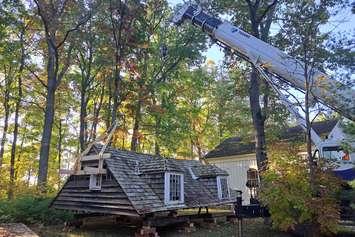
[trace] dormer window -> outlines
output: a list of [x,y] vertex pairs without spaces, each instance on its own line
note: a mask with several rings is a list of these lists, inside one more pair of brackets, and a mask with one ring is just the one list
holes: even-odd
[[91,174],[90,176],[89,189],[92,190],[101,190],[102,176],[101,174]]
[[217,176],[217,183],[218,195],[219,199],[225,199],[229,198],[229,193],[227,177],[223,176]]
[[179,173],[166,172],[165,175],[164,196],[164,201],[166,205],[170,205],[183,204],[184,202],[184,178],[183,174]]

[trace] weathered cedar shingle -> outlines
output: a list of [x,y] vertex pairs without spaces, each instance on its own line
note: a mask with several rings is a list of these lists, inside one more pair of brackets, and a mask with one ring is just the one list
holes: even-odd
[[[118,150],[108,147],[105,152],[111,153],[111,158],[105,159],[107,167],[121,187],[136,210],[139,214],[176,209],[176,207],[164,205],[164,172],[169,171],[179,172],[184,174],[184,180],[185,208],[215,205],[233,202],[234,200],[230,199],[224,200],[219,200],[217,193],[217,185],[215,180],[217,175],[227,175],[227,173],[215,166],[205,165],[198,161],[192,160],[183,160],[169,159],[151,155],[137,153],[129,151]],[[203,174],[205,178],[193,179],[190,172],[189,168],[194,168],[195,172],[199,174]],[[96,151],[100,150],[101,146],[96,144]],[[213,181],[216,185],[210,185]],[[211,172],[210,176],[207,172]]]

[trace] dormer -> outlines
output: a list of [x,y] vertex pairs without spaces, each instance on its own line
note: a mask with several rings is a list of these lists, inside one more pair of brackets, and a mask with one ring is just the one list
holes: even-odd
[[225,171],[216,166],[212,165],[198,165],[200,166],[195,166],[189,167],[190,174],[193,179],[198,179],[202,182],[205,182],[210,188],[215,190],[215,194],[220,200],[229,199],[230,197],[228,181],[227,176],[228,178],[228,173]]
[[140,165],[138,169],[136,166],[135,170],[139,169],[140,175],[143,175],[150,179],[150,185],[156,190],[162,190],[161,195],[162,200],[164,200],[164,204],[168,206],[180,206],[184,204],[184,174],[183,170],[176,165],[174,160],[158,157],[157,158],[149,160],[150,161]]

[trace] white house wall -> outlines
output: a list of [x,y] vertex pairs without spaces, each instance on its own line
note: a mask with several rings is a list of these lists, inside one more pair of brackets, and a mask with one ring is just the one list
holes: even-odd
[[249,190],[246,186],[247,178],[247,170],[250,168],[257,168],[257,166],[255,154],[250,154],[246,155],[234,156],[227,157],[223,157],[213,158],[208,159],[208,163],[213,164],[223,169],[228,172],[229,176],[228,175],[228,180],[230,187],[234,190],[241,190],[242,192],[243,205],[250,204],[250,195]]

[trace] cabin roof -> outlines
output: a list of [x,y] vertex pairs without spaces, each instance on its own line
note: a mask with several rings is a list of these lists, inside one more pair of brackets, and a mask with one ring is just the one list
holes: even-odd
[[193,173],[196,177],[209,177],[224,176],[228,176],[228,173],[225,171],[221,169],[216,166],[210,165],[205,165],[203,166],[192,166],[191,169]]
[[[211,177],[222,175],[228,175],[227,172],[213,165],[203,165],[200,161],[192,160],[181,160],[165,158],[158,156],[138,153],[130,151],[125,151],[107,147],[105,153],[111,153],[111,157],[104,160],[108,169],[112,174],[127,196],[138,213],[141,214],[168,210],[177,208],[164,205],[164,201],[159,197],[158,193],[163,191],[164,185],[159,187],[151,185],[152,181],[157,173],[172,172],[182,173],[184,176],[184,208],[200,207],[214,205],[219,205],[232,202],[232,199],[228,199],[220,200],[216,194],[217,186],[213,189],[206,185],[201,174]],[[96,153],[101,149],[101,145],[94,145],[90,153]],[[198,179],[193,179],[190,169],[194,170]],[[164,179],[163,175],[158,179]]]
[[[229,156],[248,154],[255,153],[255,142],[251,142],[250,140],[246,141],[239,137],[232,137],[227,139],[222,142],[214,149],[206,154],[204,158],[213,158]],[[335,126],[338,120],[326,120],[328,121],[314,122],[312,125],[313,129],[320,135],[328,135],[332,130]],[[304,134],[303,130],[301,126],[294,126],[296,127],[291,127],[284,130],[280,136],[280,139],[288,141],[300,139]]]

